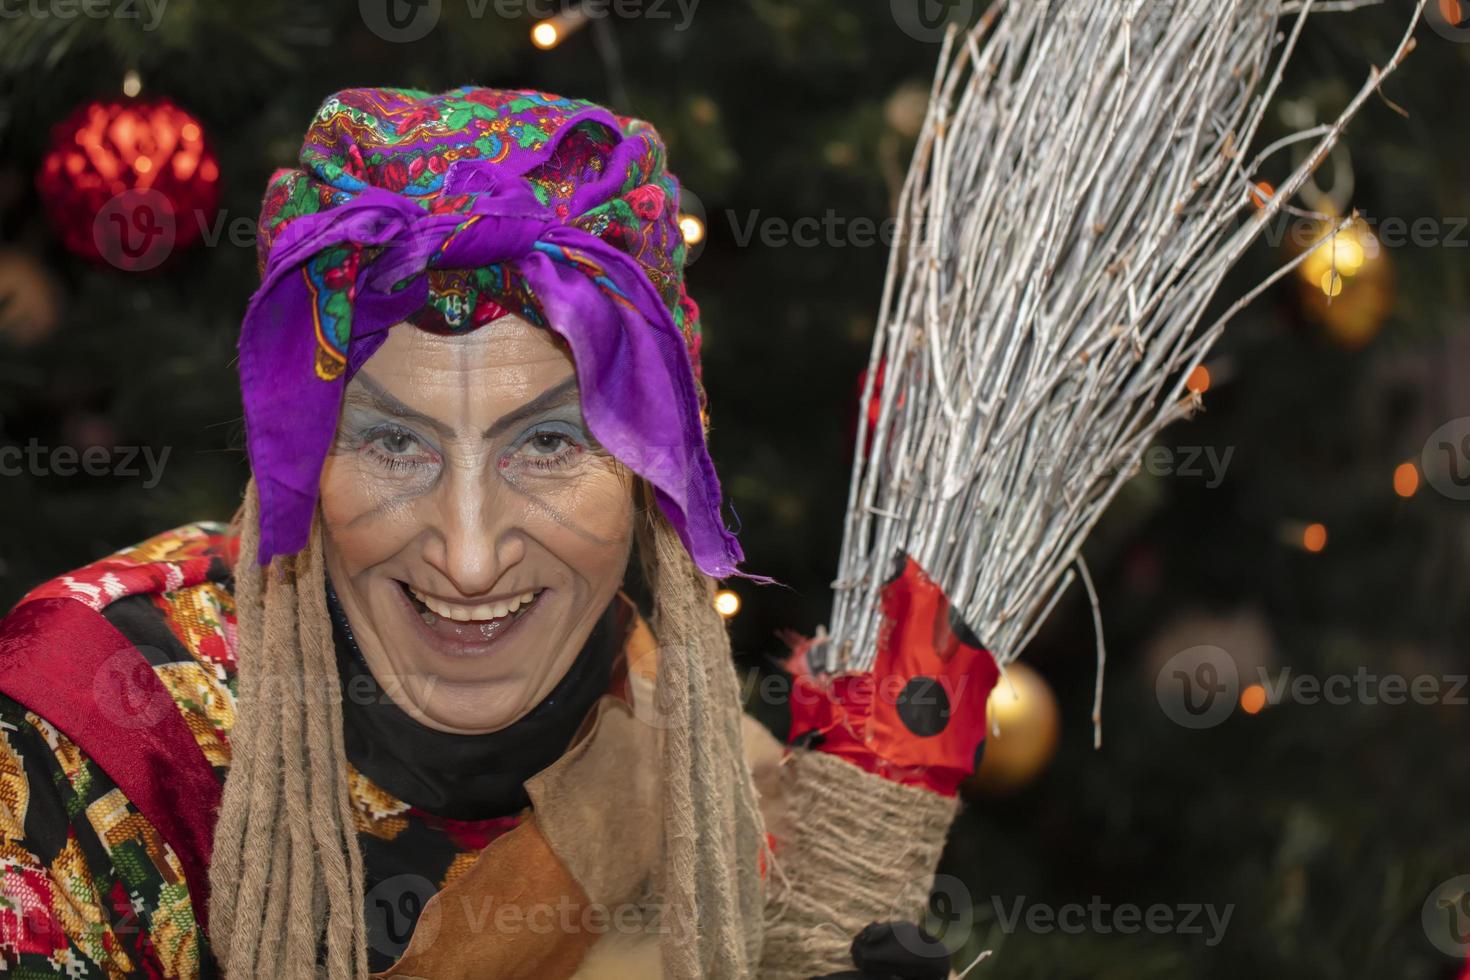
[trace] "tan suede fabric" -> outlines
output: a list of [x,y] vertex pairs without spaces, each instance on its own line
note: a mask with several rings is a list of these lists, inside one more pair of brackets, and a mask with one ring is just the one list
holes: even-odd
[[570,977],[599,935],[589,930],[564,927],[565,921],[580,924],[580,914],[588,900],[541,834],[534,814],[515,828],[490,843],[465,873],[437,893],[425,906],[406,952],[393,967],[373,977],[406,980],[537,980]]

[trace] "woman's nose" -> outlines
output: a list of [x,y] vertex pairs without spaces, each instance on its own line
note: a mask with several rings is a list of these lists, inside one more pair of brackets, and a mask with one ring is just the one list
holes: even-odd
[[508,571],[524,558],[526,547],[525,536],[521,531],[515,497],[507,488],[493,485],[499,481],[454,480],[442,490],[445,496],[439,511],[438,533],[431,538],[440,546],[431,548],[426,557],[430,564],[436,566],[460,594],[470,597],[492,593]]

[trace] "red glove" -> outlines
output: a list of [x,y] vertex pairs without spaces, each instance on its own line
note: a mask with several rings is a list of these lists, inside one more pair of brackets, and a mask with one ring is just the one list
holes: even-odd
[[812,675],[804,657],[809,643],[798,647],[786,664],[792,672],[790,743],[803,743],[844,758],[866,770],[903,784],[921,786],[950,797],[957,793],[960,782],[975,770],[985,734],[987,699],[1000,674],[992,656],[952,610],[948,599],[912,558],[904,554],[900,570],[881,590],[883,617],[872,671]]

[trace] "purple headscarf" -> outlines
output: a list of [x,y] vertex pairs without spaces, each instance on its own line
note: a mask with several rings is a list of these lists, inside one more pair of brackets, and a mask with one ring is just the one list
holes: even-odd
[[588,430],[606,449],[655,488],[656,500],[700,569],[715,578],[735,574],[743,552],[720,518],[720,486],[705,444],[697,309],[683,287],[684,240],[678,224],[678,181],[664,169],[664,148],[653,127],[589,103],[539,92],[464,88],[438,95],[409,90],[357,89],[336,93],[318,110],[301,151],[300,168],[276,172],[267,191],[260,222],[261,285],[250,301],[240,336],[239,360],[249,453],[261,505],[260,562],[304,547],[318,496],[319,476],[334,437],[344,385],[400,321],[449,332],[473,329],[510,311],[556,332],[572,349]]

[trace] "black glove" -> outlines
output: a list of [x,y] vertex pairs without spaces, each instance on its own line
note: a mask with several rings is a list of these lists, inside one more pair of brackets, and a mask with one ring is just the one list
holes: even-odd
[[811,980],[947,980],[950,974],[950,954],[940,941],[915,924],[907,922],[873,922],[863,929],[852,942],[851,951],[856,970],[815,977]]

